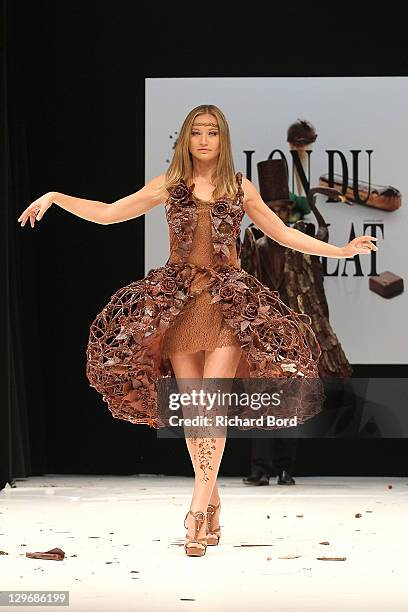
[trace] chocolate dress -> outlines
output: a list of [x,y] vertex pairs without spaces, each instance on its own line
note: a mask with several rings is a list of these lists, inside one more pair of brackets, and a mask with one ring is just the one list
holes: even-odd
[[[193,195],[194,184],[190,187],[182,180],[170,190],[165,208],[170,240],[170,256],[165,265],[150,271],[146,277],[117,290],[91,324],[86,355],[86,373],[91,386],[101,394],[113,417],[156,428],[164,426],[157,409],[157,382],[159,378],[174,376],[169,356],[178,352],[193,352],[231,345],[241,346],[242,350],[236,378],[295,379],[314,383],[304,388],[285,416],[296,416],[299,425],[321,411],[325,396],[319,376],[317,365],[321,350],[310,324],[311,320],[308,315],[297,313],[282,302],[277,291],[273,291],[240,268],[236,248],[244,213],[243,202],[242,175],[239,171],[236,175],[237,191],[235,198],[220,198],[214,202],[201,201]],[[309,345],[312,337],[314,346]]]

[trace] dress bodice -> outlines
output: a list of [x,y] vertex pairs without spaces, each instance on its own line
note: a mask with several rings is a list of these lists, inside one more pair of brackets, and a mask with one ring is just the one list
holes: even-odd
[[194,184],[189,188],[183,180],[171,190],[166,205],[166,215],[169,227],[170,251],[169,263],[186,262],[198,267],[216,268],[224,266],[238,267],[238,261],[236,247],[236,240],[240,233],[241,222],[244,215],[243,202],[243,191],[241,186],[242,174],[237,172],[236,176],[238,188],[235,198],[220,198],[213,202],[199,199],[193,193]]

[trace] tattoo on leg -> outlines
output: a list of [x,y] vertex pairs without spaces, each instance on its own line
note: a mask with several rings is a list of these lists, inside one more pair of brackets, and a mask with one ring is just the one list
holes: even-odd
[[199,449],[198,453],[199,465],[200,468],[203,472],[203,481],[206,482],[209,480],[206,470],[213,470],[212,461],[212,450],[216,450],[215,442],[216,442],[215,438],[204,438],[200,440],[198,445]]
[[193,444],[194,451],[194,460],[198,465],[202,473],[202,482],[208,482],[209,480],[208,472],[213,470],[212,461],[213,451],[216,450],[216,439],[214,438],[193,436],[189,438]]

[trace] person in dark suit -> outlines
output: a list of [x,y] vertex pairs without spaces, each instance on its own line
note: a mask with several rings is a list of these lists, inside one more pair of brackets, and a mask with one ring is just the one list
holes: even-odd
[[251,448],[251,474],[243,479],[244,484],[258,486],[269,485],[270,477],[277,472],[277,484],[282,485],[292,485],[296,483],[292,475],[294,467],[298,442],[297,438],[270,437],[266,437],[253,438]]

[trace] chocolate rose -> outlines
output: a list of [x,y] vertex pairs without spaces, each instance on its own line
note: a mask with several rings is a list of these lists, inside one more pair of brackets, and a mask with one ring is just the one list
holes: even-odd
[[186,284],[186,280],[188,279],[190,275],[188,270],[184,270],[179,266],[173,264],[166,267],[165,271],[164,269],[163,279],[170,278],[174,280],[178,286]]
[[231,285],[222,286],[219,292],[220,297],[225,301],[229,301],[233,298],[235,291],[235,290]]
[[179,271],[175,266],[169,265],[168,265],[164,271],[167,278],[168,277],[174,278],[178,275]]
[[239,292],[236,292],[234,295],[233,300],[233,304],[238,307],[243,305],[245,302],[245,298],[243,294]]
[[243,312],[243,317],[248,320],[254,320],[257,316],[258,312],[258,308],[256,304],[252,303],[248,303],[250,304],[247,304]]
[[174,295],[178,289],[176,281],[173,278],[169,277],[165,277],[162,282],[161,284],[161,288],[163,292],[167,295]]
[[220,200],[215,203],[212,208],[212,214],[217,217],[220,218],[225,218],[229,215],[230,209],[229,203],[225,201]]
[[184,183],[180,183],[174,187],[171,191],[171,197],[174,202],[179,203],[183,203],[187,200],[189,200],[190,193],[188,188],[186,184]]

